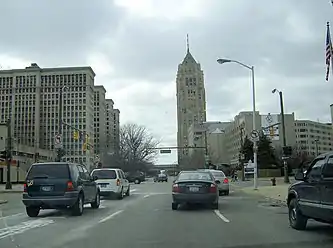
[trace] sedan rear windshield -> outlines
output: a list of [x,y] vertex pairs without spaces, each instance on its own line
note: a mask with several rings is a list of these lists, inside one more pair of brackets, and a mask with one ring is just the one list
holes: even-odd
[[211,173],[214,175],[212,176],[217,177],[225,177],[225,174],[221,171],[215,171]]
[[112,170],[95,170],[94,172],[93,170],[92,176],[97,176],[98,179],[115,179],[117,178],[116,173],[116,171]]
[[201,172],[183,172],[185,173],[181,173],[178,177],[178,180],[207,180],[211,181],[212,179],[211,175],[209,173]]
[[67,164],[35,164],[34,166],[33,164],[27,176],[27,179],[42,178],[51,178],[64,179],[68,179],[69,177],[69,169]]

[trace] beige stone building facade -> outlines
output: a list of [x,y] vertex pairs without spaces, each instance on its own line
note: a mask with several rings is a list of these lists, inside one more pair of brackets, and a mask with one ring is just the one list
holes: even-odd
[[183,162],[189,158],[189,149],[185,149],[191,144],[188,137],[188,129],[192,124],[201,123],[206,121],[206,97],[204,83],[204,75],[200,64],[196,62],[196,61],[190,52],[188,47],[185,58],[178,67],[176,82],[177,106],[177,147],[181,148],[178,150],[178,164],[185,166],[185,162]]

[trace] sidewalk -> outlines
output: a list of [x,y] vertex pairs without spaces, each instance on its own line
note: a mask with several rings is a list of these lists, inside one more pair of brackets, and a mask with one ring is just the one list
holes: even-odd
[[248,194],[265,197],[266,198],[281,204],[286,204],[286,202],[288,191],[288,186],[289,188],[290,184],[278,184],[280,185],[272,186],[262,186],[255,190],[251,187],[252,188],[246,188],[242,189],[242,191]]
[[23,191],[23,185],[21,184],[12,184],[12,189],[9,190],[5,189],[5,184],[1,184],[0,187],[0,194],[7,193],[22,193]]

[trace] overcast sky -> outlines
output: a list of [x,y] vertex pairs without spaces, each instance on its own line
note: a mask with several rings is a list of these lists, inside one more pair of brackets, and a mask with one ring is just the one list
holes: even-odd
[[[34,61],[42,67],[71,66],[90,65],[96,73],[95,84],[104,85],[107,90],[107,97],[112,98],[121,113],[121,123],[134,122],[144,125],[158,138],[162,140],[162,145],[176,146],[176,110],[175,79],[178,65],[186,54],[186,34],[189,33],[191,54],[201,63],[205,78],[208,120],[229,121],[240,111],[251,110],[251,88],[249,71],[235,64],[221,66],[215,62],[218,57],[233,58],[256,67],[256,77],[257,108],[262,114],[279,112],[279,97],[270,92],[274,88],[284,91],[285,111],[289,113],[294,112],[298,119],[308,119],[326,122],[330,121],[329,105],[333,102],[333,77],[329,83],[325,82],[325,46],[326,22],[333,20],[333,8],[328,0],[202,0],[69,0],[46,1],[42,0],[21,1],[17,0],[0,0],[1,14],[0,64],[2,68],[22,68]],[[159,163],[172,163],[176,161],[176,152],[171,155],[160,156]]]

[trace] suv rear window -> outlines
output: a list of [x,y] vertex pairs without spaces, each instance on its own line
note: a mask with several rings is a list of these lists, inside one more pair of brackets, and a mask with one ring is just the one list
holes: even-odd
[[117,178],[116,171],[114,170],[95,170],[94,172],[93,170],[92,176],[97,176],[99,180],[100,179],[115,179]]
[[225,174],[221,171],[213,171],[212,173],[214,177],[225,177]]
[[35,164],[34,166],[33,164],[27,176],[27,179],[31,180],[32,179],[40,177],[43,178],[58,178],[65,179],[69,178],[69,169],[67,164]]

